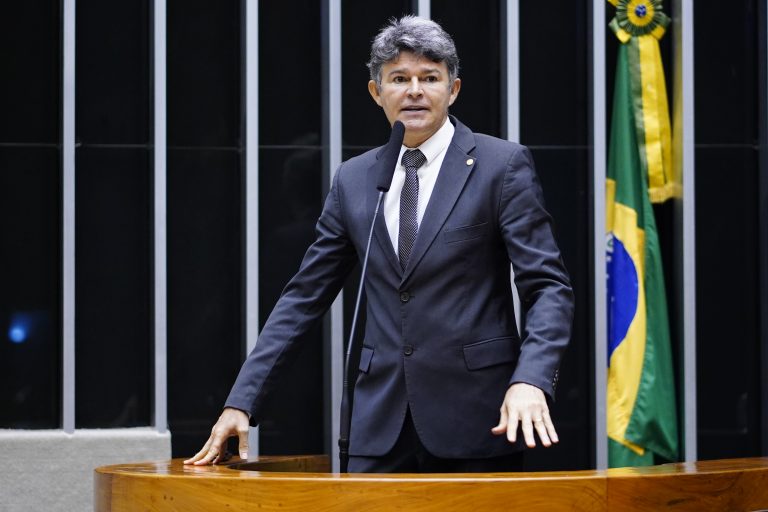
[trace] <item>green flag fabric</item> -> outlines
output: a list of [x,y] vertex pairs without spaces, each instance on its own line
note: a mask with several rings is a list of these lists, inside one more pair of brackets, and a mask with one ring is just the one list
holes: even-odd
[[677,412],[666,297],[658,237],[649,192],[647,160],[641,154],[645,133],[638,133],[638,104],[642,105],[642,100],[637,98],[637,82],[641,80],[641,47],[636,36],[619,43],[606,183],[608,332],[607,425],[609,444],[609,466],[616,467],[654,464],[657,459],[678,460]]

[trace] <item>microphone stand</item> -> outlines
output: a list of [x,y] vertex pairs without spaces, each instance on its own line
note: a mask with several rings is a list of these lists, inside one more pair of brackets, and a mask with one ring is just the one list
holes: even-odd
[[340,433],[338,443],[339,449],[340,469],[341,473],[347,473],[349,458],[349,434],[351,426],[351,406],[349,396],[349,363],[355,335],[364,286],[366,272],[376,219],[379,212],[384,194],[389,190],[405,132],[405,128],[402,122],[397,121],[393,124],[390,138],[381,155],[381,172],[377,186],[379,192],[373,218],[371,224],[362,265],[361,276],[358,289],[344,365],[343,387],[342,392],[340,418]]
[[357,323],[362,296],[364,288],[364,282],[370,249],[376,218],[378,214],[384,193],[384,190],[379,190],[376,206],[368,237],[365,254],[362,267],[360,281],[358,289],[345,358],[343,385],[341,403],[339,448],[340,466],[340,473],[347,473],[349,457],[349,435],[351,423],[351,411],[349,399],[349,364]]

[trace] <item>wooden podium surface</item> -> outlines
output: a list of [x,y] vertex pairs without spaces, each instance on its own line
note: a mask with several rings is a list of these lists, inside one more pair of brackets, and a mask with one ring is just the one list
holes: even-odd
[[95,469],[94,511],[227,511],[231,510],[286,511],[318,511],[329,510],[374,511],[396,510],[411,511],[481,510],[570,511],[751,511],[768,509],[768,458],[735,459],[672,464],[640,468],[552,472],[461,474],[397,474],[387,475],[330,473],[326,456],[296,456],[292,457],[261,457],[257,460],[204,467],[184,466],[180,460],[107,466]]

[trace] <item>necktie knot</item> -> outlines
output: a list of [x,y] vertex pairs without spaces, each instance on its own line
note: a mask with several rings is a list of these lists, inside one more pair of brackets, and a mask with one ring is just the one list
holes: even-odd
[[426,162],[426,158],[424,154],[418,149],[412,150],[406,150],[403,155],[401,161],[402,165],[408,170],[420,168]]

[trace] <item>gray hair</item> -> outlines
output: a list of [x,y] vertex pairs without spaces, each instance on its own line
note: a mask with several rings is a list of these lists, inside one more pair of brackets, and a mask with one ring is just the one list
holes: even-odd
[[418,56],[423,56],[435,62],[444,62],[448,68],[449,80],[450,85],[457,78],[459,69],[459,60],[453,39],[440,25],[430,20],[411,15],[406,15],[399,19],[393,18],[384,26],[374,39],[371,46],[370,60],[367,64],[370,71],[370,77],[380,88],[381,84],[381,69],[383,65],[397,59],[401,51],[411,52]]

